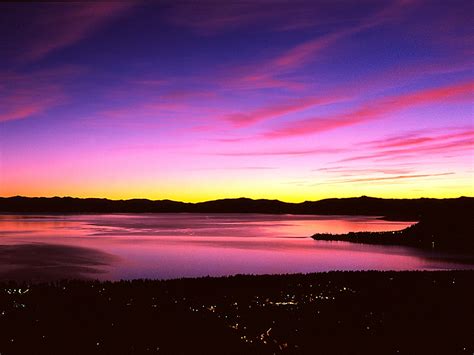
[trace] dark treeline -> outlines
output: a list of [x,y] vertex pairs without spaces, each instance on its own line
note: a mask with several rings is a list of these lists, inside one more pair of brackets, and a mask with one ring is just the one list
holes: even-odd
[[91,198],[84,199],[67,197],[40,198],[31,198],[19,197],[0,198],[0,212],[19,213],[123,213],[127,212],[140,213],[178,213],[182,212],[197,213],[259,213],[282,214],[330,214],[386,216],[395,219],[409,219],[418,220],[424,215],[441,214],[445,211],[456,210],[474,210],[474,198],[464,197],[453,199],[432,199],[428,198],[412,199],[386,199],[366,197],[335,199],[326,199],[318,201],[308,201],[300,203],[288,203],[276,200],[268,200],[262,199],[256,200],[245,198],[219,200],[196,203],[186,203],[167,200],[160,200],[154,201],[145,199],[115,200]]
[[0,283],[0,350],[4,354],[303,354],[471,354],[474,350],[474,336],[472,324],[474,317],[473,271],[450,271],[446,272],[336,272],[302,275],[244,276],[156,281],[144,280],[109,282],[65,281],[48,284],[28,284]]
[[405,245],[444,251],[456,251],[474,255],[474,218],[472,217],[473,209],[468,207],[464,208],[449,208],[429,211],[430,213],[422,215],[419,222],[400,231],[374,232],[352,232],[345,234],[339,234],[319,233],[312,236],[315,240],[334,240],[361,243],[393,245]]

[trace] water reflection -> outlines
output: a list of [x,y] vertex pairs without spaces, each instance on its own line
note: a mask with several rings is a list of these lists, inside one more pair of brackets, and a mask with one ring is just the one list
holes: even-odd
[[[125,214],[103,215],[86,214],[77,215],[33,216],[9,215],[0,216],[0,244],[4,245],[0,256],[0,277],[22,278],[31,275],[36,277],[45,260],[50,260],[47,269],[51,271],[49,277],[95,277],[100,279],[167,278],[188,276],[223,275],[242,273],[281,273],[338,270],[400,270],[462,268],[467,266],[406,247],[365,245],[339,242],[315,241],[308,237],[316,232],[343,233],[351,231],[368,231],[401,230],[412,223],[406,222],[385,221],[374,217],[347,216],[310,216],[243,214]],[[12,266],[15,259],[17,272],[12,274]],[[37,258],[27,258],[33,253]]]
[[42,282],[70,278],[80,279],[97,278],[94,276],[103,272],[102,267],[110,265],[118,260],[117,257],[95,249],[64,245],[35,243],[29,244],[5,245],[0,245],[0,280],[10,280]]

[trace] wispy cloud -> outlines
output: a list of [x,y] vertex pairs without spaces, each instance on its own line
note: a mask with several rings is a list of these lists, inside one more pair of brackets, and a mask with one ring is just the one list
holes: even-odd
[[445,173],[423,174],[399,175],[395,176],[381,177],[357,178],[340,180],[332,180],[329,182],[324,182],[315,184],[313,185],[334,184],[357,183],[369,182],[390,181],[404,180],[409,179],[428,178],[444,176],[450,175],[454,175],[454,172],[443,172]]
[[[269,58],[254,62],[249,65],[243,65],[235,68],[229,72],[221,74],[218,81],[221,86],[233,89],[257,90],[279,88],[290,90],[300,90],[306,87],[305,83],[288,76],[294,76],[295,72],[305,65],[318,59],[331,46],[358,33],[391,21],[399,17],[410,5],[410,1],[397,0],[378,8],[373,9],[369,14],[360,14],[355,21],[352,17],[348,21],[340,23],[334,28],[330,26],[327,31],[281,52]],[[229,22],[235,25],[244,25],[247,21],[256,20],[262,15],[267,16],[269,12],[266,5],[263,12],[254,11],[251,18],[235,15],[217,22],[224,25]],[[206,29],[212,28],[216,21],[211,21],[213,11],[200,22],[195,23],[189,20],[183,22],[192,26],[199,24],[198,29],[202,24],[212,25]],[[288,11],[282,12],[283,18],[288,19]],[[318,18],[321,12],[315,12]],[[331,5],[332,9],[339,7]],[[217,11],[217,17],[219,17],[220,11]],[[193,12],[193,19],[197,18]]]
[[340,166],[336,167],[333,167],[314,169],[311,171],[317,172],[321,172],[338,175],[339,176],[344,175],[344,176],[373,174],[377,174],[398,175],[407,174],[413,172],[413,169],[393,168],[385,167],[376,169],[372,168],[358,167],[360,168],[352,168],[345,166]]
[[[345,25],[353,25],[367,17],[367,13],[372,13],[371,17],[372,21],[385,17],[390,13],[384,8],[380,12],[380,4],[365,0],[358,1],[357,6],[348,1],[333,2],[329,1],[300,1],[296,5],[290,2],[282,1],[259,0],[252,2],[226,2],[204,1],[197,3],[178,3],[170,7],[166,14],[169,21],[176,25],[188,28],[200,34],[207,35],[218,35],[228,31],[256,26],[262,27],[269,31],[291,31],[325,26],[330,27]],[[391,2],[387,7],[391,9],[393,14],[393,9],[409,2],[397,0]]]
[[223,31],[237,28],[263,20],[272,16],[270,11],[257,2],[232,2],[218,3],[210,1],[205,1],[198,3],[178,3],[169,10],[167,16],[169,21],[176,25],[189,28],[201,34],[206,34],[206,35],[219,33]]
[[400,158],[402,157],[409,158],[424,156],[431,154],[436,154],[468,150],[474,150],[474,141],[471,139],[461,139],[442,143],[423,145],[417,146],[416,149],[410,147],[401,149],[381,150],[373,153],[362,155],[358,155],[340,160],[340,162],[356,161],[361,160],[371,160],[381,158],[385,160],[389,160],[395,157]]
[[232,167],[226,166],[221,167],[198,168],[194,168],[191,170],[225,170],[223,171],[232,170],[274,170],[278,169],[277,167],[261,166],[240,166],[242,167],[235,166],[230,166]]
[[377,148],[391,148],[420,145],[424,143],[435,142],[440,142],[446,140],[468,137],[474,137],[474,129],[469,129],[464,131],[447,134],[437,135],[432,135],[422,134],[406,136],[400,136],[384,139],[386,140],[377,140],[366,143]]
[[127,106],[123,107],[115,108],[101,112],[100,115],[107,118],[119,120],[119,119],[123,119],[127,120],[131,117],[141,118],[152,117],[159,117],[164,114],[175,113],[180,113],[185,112],[189,109],[189,105],[187,103],[177,102],[147,102],[143,103]]
[[209,90],[204,90],[202,89],[198,90],[182,89],[180,90],[171,90],[167,91],[160,95],[160,98],[167,100],[179,101],[188,100],[194,100],[211,99],[216,98],[217,94],[216,92]]
[[54,92],[50,92],[48,95],[38,98],[35,92],[27,91],[17,92],[12,94],[7,97],[8,102],[7,104],[3,98],[0,102],[0,122],[16,120],[30,117],[40,113],[56,105],[61,100],[62,96]]
[[51,108],[63,103],[67,102],[67,95],[64,86],[65,81],[69,80],[77,76],[80,70],[76,68],[62,68],[53,70],[45,70],[22,74],[11,72],[0,73],[0,81],[3,83],[0,87],[0,121],[4,122],[28,118],[44,112]]
[[257,151],[246,151],[230,152],[226,152],[212,153],[213,155],[230,156],[275,156],[279,155],[296,156],[314,155],[323,154],[329,154],[338,153],[344,150],[343,149],[335,148],[316,148],[314,149],[308,149],[286,150],[279,150]]
[[357,28],[355,29],[345,29],[316,38],[298,45],[286,52],[275,58],[268,63],[270,70],[274,72],[287,71],[298,67],[310,60],[314,60],[316,54],[338,40],[356,32]]
[[288,137],[312,134],[344,127],[382,118],[386,115],[397,111],[414,107],[419,105],[436,104],[449,101],[455,99],[472,99],[472,95],[474,88],[474,81],[465,82],[434,88],[423,89],[413,92],[398,95],[387,98],[382,98],[367,102],[361,107],[346,113],[312,118],[286,123],[279,127],[264,133],[263,136],[267,138],[277,138]]
[[295,112],[304,110],[314,106],[332,103],[339,101],[340,98],[331,96],[325,97],[319,97],[312,97],[296,99],[290,99],[285,102],[260,108],[252,112],[244,113],[234,113],[224,116],[224,119],[240,127],[249,125]]
[[293,74],[290,79],[282,76],[277,72],[266,69],[255,69],[258,68],[267,68],[268,63],[264,61],[263,63],[253,63],[250,65],[245,65],[229,69],[227,68],[217,73],[215,84],[220,88],[224,90],[254,91],[258,91],[270,89],[281,89],[293,92],[295,91],[300,92],[307,88],[308,84],[304,82],[300,78],[296,78]]
[[[236,111],[218,116],[217,121],[231,122],[236,128],[242,128],[309,109],[313,109],[318,106],[354,101],[362,98],[363,93],[380,94],[387,90],[402,86],[428,75],[436,75],[464,71],[470,66],[463,62],[451,64],[445,62],[422,64],[407,66],[396,66],[381,73],[367,77],[362,81],[333,88],[321,93],[308,94],[307,90],[296,98],[276,98],[271,102],[257,109]],[[352,122],[347,119],[331,121],[341,117],[335,116],[321,117],[320,130],[336,128],[340,125],[348,125]],[[377,113],[374,111],[370,111],[367,107],[353,113],[363,120]],[[237,138],[228,141],[244,140],[246,139]],[[197,90],[196,95],[201,94]],[[325,118],[330,119],[325,122]],[[282,83],[283,88],[286,85]]]
[[54,6],[43,4],[30,21],[31,33],[25,38],[19,59],[23,61],[34,61],[42,58],[54,51],[76,43],[109,21],[131,8],[135,3],[131,1],[125,2],[101,2],[79,3],[65,3]]

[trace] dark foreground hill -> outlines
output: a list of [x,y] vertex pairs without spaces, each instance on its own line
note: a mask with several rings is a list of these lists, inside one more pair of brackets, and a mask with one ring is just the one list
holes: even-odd
[[473,271],[451,271],[447,272],[336,272],[302,275],[244,276],[158,281],[104,282],[69,281],[36,285],[0,284],[0,353],[5,354],[276,354],[472,354],[474,350],[474,302]]
[[318,201],[308,201],[300,203],[288,203],[276,200],[256,200],[245,198],[219,200],[196,203],[186,203],[167,200],[159,200],[155,201],[143,199],[121,200],[114,200],[90,198],[84,199],[67,197],[39,198],[16,197],[0,198],[0,212],[21,213],[123,213],[127,212],[140,213],[150,212],[171,213],[187,212],[192,213],[260,213],[283,214],[334,214],[386,216],[393,218],[419,220],[423,215],[436,213],[441,215],[443,211],[462,210],[474,211],[474,198],[464,197],[453,199],[431,199],[427,198],[413,199],[389,199],[373,198],[364,196],[359,198],[326,199]]

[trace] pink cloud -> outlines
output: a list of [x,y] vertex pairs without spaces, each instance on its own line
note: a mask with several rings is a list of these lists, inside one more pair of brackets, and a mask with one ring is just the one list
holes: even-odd
[[16,93],[8,97],[9,103],[4,105],[4,102],[0,102],[0,122],[22,119],[38,114],[56,105],[60,101],[60,96],[50,96],[41,98],[37,98],[34,92],[30,92],[28,93]]
[[164,93],[160,95],[161,98],[169,100],[178,100],[176,101],[186,100],[203,99],[214,98],[218,95],[213,91],[200,89],[192,90],[182,89],[184,90],[171,90]]
[[239,143],[247,141],[251,141],[255,139],[252,137],[233,137],[231,138],[221,138],[213,139],[213,141],[215,141],[223,143]]
[[[363,16],[353,25],[353,19],[339,25],[337,29],[299,44],[271,58],[249,65],[235,68],[229,73],[228,72],[221,75],[217,82],[221,86],[225,88],[236,89],[256,90],[263,89],[282,88],[288,90],[299,90],[304,89],[307,85],[300,80],[295,80],[291,78],[282,78],[282,75],[287,75],[293,72],[308,63],[315,60],[329,47],[340,41],[360,32],[388,22],[398,17],[409,5],[408,1],[398,0],[368,15]],[[213,23],[208,18],[212,16],[212,12],[202,21],[205,23]],[[244,15],[244,18],[236,17],[236,24],[240,23],[237,19],[251,20]],[[258,16],[258,11],[251,14]],[[289,18],[286,11],[284,18]],[[262,14],[268,14],[267,10]],[[192,23],[192,20],[186,23]]]
[[198,168],[191,169],[194,170],[243,170],[274,170],[278,169],[277,167],[261,166],[220,166],[222,167],[218,167]]
[[298,67],[314,57],[315,54],[340,39],[354,32],[356,30],[342,30],[337,32],[326,35],[304,43],[297,46],[276,58],[270,63],[270,67],[274,70],[286,70]]
[[307,109],[316,105],[328,104],[341,100],[338,98],[329,96],[327,97],[310,97],[299,99],[292,99],[280,104],[264,107],[248,113],[234,113],[226,115],[224,119],[231,122],[240,127],[257,123],[266,120],[274,118],[295,112]]
[[203,34],[210,34],[217,33],[221,31],[239,27],[253,23],[272,16],[268,9],[260,4],[249,2],[228,2],[220,4],[209,2],[203,2],[198,4],[186,3],[178,4],[172,8],[168,14],[169,21],[177,25],[186,27]]
[[378,140],[371,143],[378,148],[391,148],[409,146],[418,145],[423,143],[432,142],[438,142],[444,140],[467,137],[474,137],[474,130],[467,130],[465,131],[448,134],[443,135],[427,136],[401,137],[395,137],[392,139],[382,140]]
[[463,83],[434,88],[418,90],[420,91],[375,100],[367,103],[363,106],[347,113],[320,117],[311,118],[285,124],[279,128],[266,132],[263,136],[267,138],[277,138],[288,137],[312,134],[353,125],[381,118],[388,114],[420,105],[441,103],[456,99],[470,99],[474,88],[474,81],[468,81]]
[[363,31],[391,20],[399,14],[406,4],[406,1],[396,1],[361,20],[357,25],[340,29],[318,37],[300,44],[271,60],[265,67],[270,69],[270,71],[285,71],[297,68],[309,61],[315,59],[315,55],[340,40],[351,36],[359,32]]
[[402,175],[383,177],[358,178],[341,180],[337,180],[329,182],[321,183],[322,184],[348,183],[366,182],[389,181],[394,181],[398,180],[411,179],[431,177],[435,177],[451,175],[456,174],[453,172],[444,172],[446,173],[424,174],[418,174]]
[[335,148],[316,148],[314,149],[309,149],[287,150],[280,150],[258,151],[249,151],[245,152],[241,151],[237,152],[229,152],[213,153],[213,155],[230,156],[275,156],[279,155],[298,156],[312,155],[323,154],[327,154],[338,153],[343,151],[343,149]]
[[12,72],[8,72],[0,73],[0,80],[3,84],[0,88],[0,120],[2,122],[28,118],[46,111],[51,108],[66,102],[67,98],[64,87],[64,81],[76,76],[81,71],[76,68],[61,68],[59,69],[38,71],[26,74],[20,74]]
[[171,7],[166,14],[169,21],[176,25],[186,27],[201,34],[220,34],[225,31],[256,25],[264,27],[269,31],[285,31],[305,29],[315,27],[345,25],[352,25],[366,17],[368,12],[372,12],[371,19],[392,16],[396,8],[406,5],[411,2],[401,0],[393,1],[380,12],[379,5],[370,1],[362,0],[348,13],[347,8],[349,4],[342,2],[335,2],[320,1],[298,2],[297,6],[291,2],[283,1],[274,1],[270,3],[266,1],[242,2],[219,2],[207,1],[196,3],[178,3]]
[[[399,19],[412,5],[415,1],[395,1],[355,20],[355,25],[349,26],[345,23],[339,24],[338,29],[295,46],[278,55],[259,62],[222,71],[213,76],[217,79],[199,78],[200,82],[205,79],[208,84],[216,85],[225,90],[248,90],[259,91],[263,89],[283,89],[289,91],[301,91],[308,88],[305,77],[296,78],[292,72],[301,66],[317,58],[317,55],[330,46],[361,31]],[[211,3],[201,6],[179,6],[173,9],[175,16],[173,22],[199,30],[219,31],[236,26],[245,26],[254,21],[261,23],[261,15],[266,16],[269,12],[266,6],[262,12],[258,10],[263,8],[257,4],[237,4],[226,6],[220,6]],[[314,105],[336,102],[352,98],[370,90],[390,87],[386,80],[388,76],[391,81],[400,83],[402,77],[412,79],[422,73],[427,74],[450,71],[449,65],[434,66],[430,68],[424,64],[408,68],[404,66],[383,75],[383,82],[380,82],[380,75],[375,79],[365,78],[363,82],[348,87],[336,89],[335,93],[330,96],[314,100]],[[243,127],[284,115],[306,109],[311,107],[311,98],[291,99],[285,103],[272,105],[249,112],[235,112],[223,115],[219,118],[232,123],[237,127]],[[186,99],[198,97],[206,98],[197,89],[196,93],[189,92],[175,95],[169,92],[169,99]],[[332,129],[336,122],[320,122],[321,130]],[[360,114],[370,115],[370,113],[360,112]],[[247,11],[250,5],[253,11]],[[284,11],[286,18],[288,13]]]
[[158,103],[147,103],[130,106],[122,108],[113,109],[102,112],[101,115],[109,118],[118,119],[122,118],[127,119],[131,117],[155,117],[165,113],[175,112],[179,112],[188,111],[189,105],[185,103],[171,102],[160,102]]
[[61,48],[68,46],[82,39],[107,22],[128,10],[133,4],[133,2],[100,2],[92,3],[65,3],[60,6],[46,6],[42,7],[43,11],[31,21],[31,25],[34,29],[34,35],[26,44],[21,53],[21,59],[25,61],[32,61],[40,59],[46,56],[50,53]]
[[206,122],[207,117],[215,114],[212,108],[195,104],[190,102],[175,100],[161,100],[159,97],[154,99],[148,99],[142,102],[135,103],[120,107],[113,107],[98,112],[95,116],[82,119],[81,122],[85,124],[97,127],[118,127],[136,129],[166,129],[167,131],[182,132],[197,132],[215,130],[215,127],[202,124],[202,122]]
[[377,117],[385,112],[379,108],[375,107],[373,108],[365,107],[346,114],[335,115],[323,117],[317,117],[284,124],[282,127],[269,131],[263,134],[263,137],[268,138],[283,138],[318,133],[357,124],[377,118]]
[[356,161],[361,160],[370,160],[379,158],[388,159],[393,159],[393,157],[402,157],[406,158],[415,157],[419,158],[420,156],[430,154],[435,154],[467,150],[471,150],[474,149],[474,141],[471,139],[462,139],[453,141],[434,144],[417,146],[415,150],[413,147],[400,149],[384,150],[376,152],[371,154],[355,156],[340,160],[340,162]]
[[[281,103],[265,106],[254,110],[241,113],[237,112],[227,114],[219,118],[231,122],[238,127],[242,127],[254,124],[310,108],[314,106],[353,100],[361,96],[361,93],[373,92],[380,92],[384,90],[402,85],[409,81],[415,80],[421,76],[426,75],[432,75],[449,73],[459,71],[464,71],[467,67],[465,62],[459,63],[433,63],[392,68],[382,73],[378,73],[373,77],[364,78],[364,81],[341,87],[334,88],[322,96],[319,94],[296,99],[289,99]],[[288,90],[292,90],[297,88],[298,83],[282,81],[267,82],[272,80],[271,75],[263,74],[255,75],[252,80],[248,80],[240,74],[234,73],[236,81],[243,85],[234,89],[258,89],[274,87],[284,88]],[[339,122],[320,122],[322,129],[329,128]],[[360,115],[369,116],[376,113],[364,109],[357,113]],[[232,76],[226,78],[225,85],[239,85],[232,82]],[[417,100],[424,100],[420,96]],[[297,89],[303,89],[304,85]],[[445,93],[439,92],[441,96]]]
[[349,32],[353,32],[352,28],[351,30],[342,30],[324,35],[295,46],[274,57],[258,61],[248,65],[239,66],[219,74],[216,83],[224,89],[255,90],[280,88],[290,91],[300,91],[308,87],[303,78],[288,77],[288,74],[293,72],[309,62],[316,59],[317,54],[338,40],[344,38]]
[[131,84],[135,84],[155,87],[159,87],[164,86],[169,84],[170,82],[169,80],[161,79],[145,79],[141,80],[135,80],[131,81]]
[[372,174],[376,173],[387,174],[396,174],[398,175],[407,174],[413,171],[412,169],[390,168],[381,168],[377,169],[369,168],[350,168],[345,166],[343,167],[337,167],[325,168],[315,169],[312,171],[320,171],[325,172],[330,174],[334,174],[341,175],[341,174],[350,175]]
[[[250,90],[273,89],[278,88],[290,91],[300,91],[306,88],[307,84],[301,81],[278,78],[275,71],[270,72],[266,70],[256,69],[255,68],[261,65],[257,63],[250,66],[245,66],[233,69],[229,71],[219,74],[216,84],[224,89],[241,90]],[[264,63],[263,65],[268,65]]]

